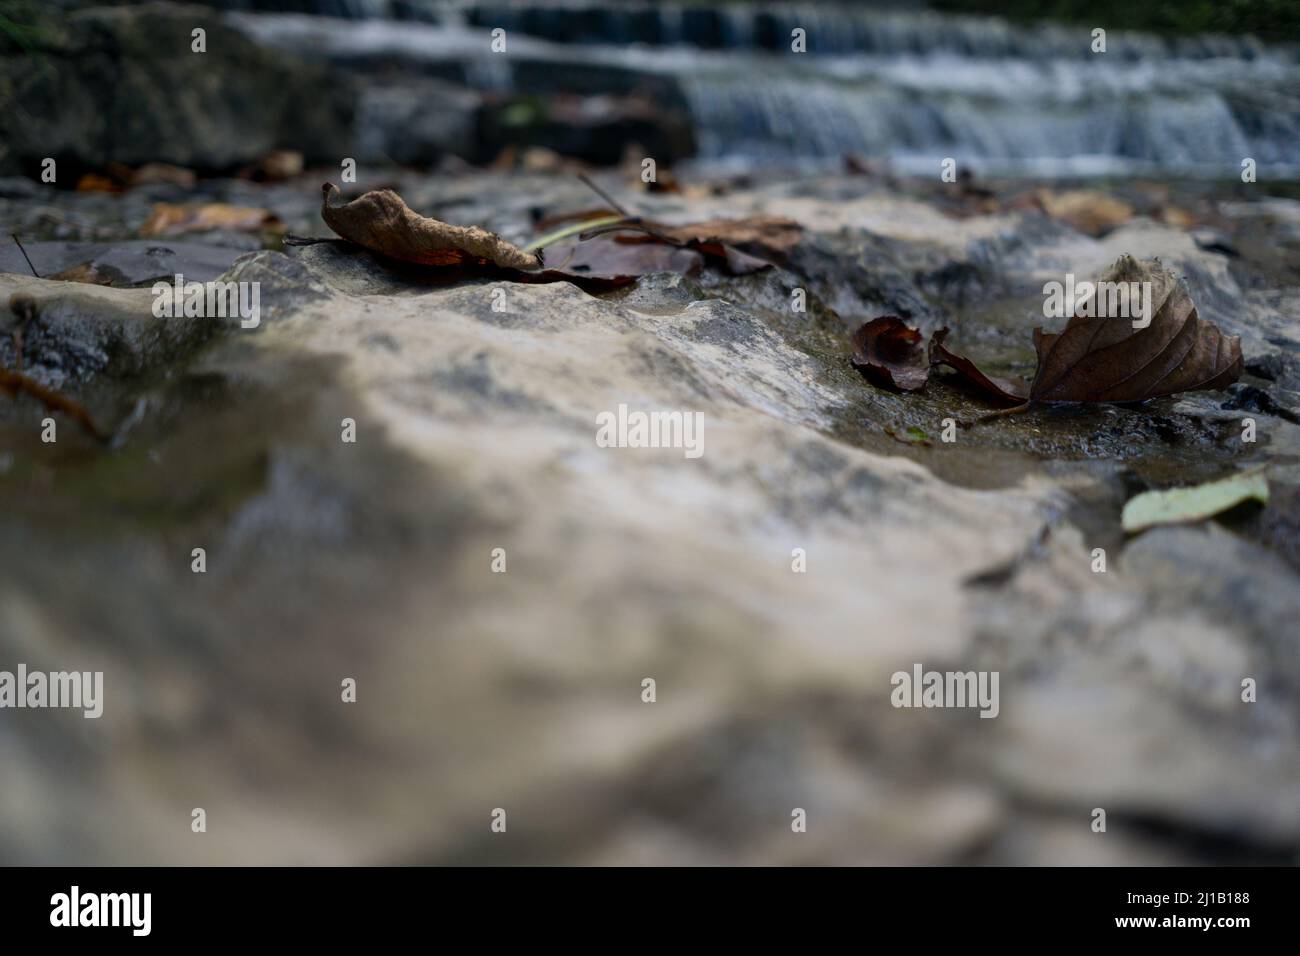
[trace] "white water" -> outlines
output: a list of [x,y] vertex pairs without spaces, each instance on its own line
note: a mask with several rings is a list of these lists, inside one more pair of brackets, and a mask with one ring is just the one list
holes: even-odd
[[[414,3],[426,23],[390,20],[398,0],[319,0],[322,7],[348,6],[363,22],[324,17],[246,14],[235,19],[264,41],[336,58],[392,53],[416,60],[464,62],[498,89],[511,87],[510,63],[522,59],[620,66],[675,78],[697,124],[702,158],[833,164],[846,154],[886,159],[905,170],[930,171],[946,156],[985,172],[1030,172],[1041,175],[1137,172],[1237,177],[1244,158],[1255,159],[1260,176],[1300,176],[1300,52],[1239,37],[1197,37],[1175,40],[1112,32],[1104,54],[1092,54],[1089,30],[1058,27],[1018,28],[995,19],[938,17],[932,13],[791,5],[775,8],[728,4],[715,11],[671,5],[614,7],[560,2],[518,4]],[[808,54],[760,48],[784,42],[796,25],[808,31]],[[490,54],[487,37],[495,24],[510,35],[508,55]],[[622,36],[655,42],[609,42]],[[579,42],[557,42],[544,36],[566,36]]]

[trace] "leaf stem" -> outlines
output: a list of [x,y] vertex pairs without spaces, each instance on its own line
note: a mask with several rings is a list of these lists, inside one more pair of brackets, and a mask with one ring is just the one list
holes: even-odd
[[575,174],[580,180],[608,204],[612,208],[619,212],[626,218],[632,218],[632,214],[627,211],[624,207],[615,200],[589,177],[585,173],[579,172]]
[[961,423],[963,428],[970,428],[980,424],[994,419],[1024,412],[1030,409],[1033,403],[1029,400],[1019,405],[1005,409],[999,410],[985,414],[972,421]]
[[545,235],[522,247],[525,252],[536,252],[563,239],[576,235],[596,227],[612,225],[623,222],[628,218],[624,214],[609,216],[572,223]]

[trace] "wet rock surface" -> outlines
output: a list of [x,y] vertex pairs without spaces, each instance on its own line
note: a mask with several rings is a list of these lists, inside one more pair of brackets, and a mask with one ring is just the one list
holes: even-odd
[[[113,424],[144,405],[121,447],[106,452],[62,422],[56,445],[41,443],[37,404],[0,402],[0,659],[105,671],[105,716],[9,711],[0,731],[0,859],[60,863],[1117,863],[1294,862],[1300,844],[1300,685],[1294,487],[1300,485],[1294,203],[1224,212],[1216,227],[1232,243],[1265,242],[1280,253],[1268,268],[1202,247],[1184,230],[1140,216],[1097,240],[1031,210],[950,217],[918,191],[841,178],[735,189],[715,198],[638,195],[638,210],[668,223],[758,212],[797,218],[810,232],[789,265],[746,276],[660,274],[598,297],[565,282],[536,285],[416,274],[339,243],[250,251],[247,237],[133,238],[151,197],[37,192],[0,200],[18,221],[65,224],[32,238],[38,264],[110,262],[128,279],[115,288],[31,278],[8,252],[0,262],[0,308],[17,292],[38,302],[43,327],[24,337],[24,365]],[[1231,393],[1195,393],[1145,404],[1048,409],[938,438],[943,422],[988,409],[940,378],[912,396],[875,390],[849,365],[849,331],[879,311],[954,330],[954,340],[996,372],[1026,373],[1047,278],[1094,275],[1122,253],[1159,257],[1184,278],[1203,314],[1241,338],[1249,372]],[[477,174],[445,179],[395,171],[386,178],[418,212],[527,239],[537,216],[592,204],[579,183]],[[1136,490],[1215,477],[1268,464],[1279,506],[1125,538],[1118,512]],[[261,284],[261,326],[153,318],[147,273],[161,265]],[[1000,714],[891,707],[891,673],[926,669],[1000,672]],[[702,412],[703,451],[598,447],[596,415],[618,408]],[[317,181],[264,186],[213,180],[212,198],[255,198],[296,232],[320,236]],[[494,807],[509,812],[509,840],[489,832]],[[194,806],[208,810],[208,836],[188,833]],[[1239,441],[1245,414],[1258,420],[1258,443]],[[808,834],[790,833],[794,807],[808,810]],[[340,703],[342,678],[357,679],[357,703]],[[190,573],[193,548],[206,548],[207,573]],[[1258,681],[1258,702],[1240,701],[1244,677]],[[1095,807],[1108,810],[1107,833],[1090,831]],[[909,426],[925,432],[929,445],[899,442]],[[641,702],[643,679],[657,681],[657,702]],[[0,360],[15,362],[12,340],[0,333]],[[356,422],[356,444],[340,441],[343,419]],[[1092,571],[1096,547],[1107,549],[1107,572]]]

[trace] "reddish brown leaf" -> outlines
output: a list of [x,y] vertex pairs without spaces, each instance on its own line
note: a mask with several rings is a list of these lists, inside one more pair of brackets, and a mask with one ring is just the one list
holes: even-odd
[[929,369],[921,333],[909,327],[897,316],[887,315],[878,317],[862,325],[853,336],[854,353],[852,359],[854,365],[874,384],[881,387],[913,392],[923,387],[928,379]]
[[930,341],[929,356],[931,364],[943,364],[955,370],[963,382],[996,400],[1014,404],[1024,403],[1028,394],[1024,384],[984,374],[970,359],[948,349],[945,344],[949,329],[945,327],[934,332]]
[[[603,235],[619,233],[615,240],[621,243],[639,245],[658,244],[696,251],[723,264],[730,273],[736,275],[747,274],[770,268],[772,263],[742,251],[722,241],[715,239],[685,238],[666,232],[657,224],[637,219],[630,219],[622,222],[595,228],[582,234],[580,238],[585,241]],[[638,233],[641,235],[630,235],[626,233]]]
[[698,251],[675,245],[654,243],[636,244],[623,244],[608,236],[598,236],[584,241],[570,240],[548,246],[544,251],[544,260],[550,269],[590,278],[635,277],[657,272],[674,272],[684,275],[694,275],[702,266],[705,257]]
[[86,262],[71,267],[46,277],[51,280],[77,282],[103,286],[128,285],[122,272],[112,267],[102,266],[93,262]]
[[78,180],[75,186],[76,192],[122,192],[122,186],[111,177],[97,173],[85,173]]
[[472,261],[486,261],[504,268],[526,271],[538,270],[541,264],[538,256],[523,250],[482,228],[454,226],[414,213],[395,192],[386,189],[368,192],[350,202],[332,206],[331,200],[339,191],[332,183],[323,185],[322,219],[341,237],[392,259],[432,266],[453,266]]
[[197,182],[196,172],[186,168],[164,163],[150,162],[134,170],[127,168],[113,167],[118,175],[122,176],[125,183],[133,188],[145,185],[163,183],[175,185],[187,190],[192,190]]
[[685,248],[696,250],[711,258],[723,261],[728,271],[734,275],[743,275],[763,270],[771,267],[771,263],[720,241],[692,239],[685,242]]
[[[487,275],[494,275],[511,282],[534,284],[569,281],[590,292],[606,291],[633,283],[641,273],[628,274],[613,268],[590,268],[579,262],[576,268],[566,267],[562,261],[556,267],[525,271],[499,267],[487,259],[471,258],[430,268],[425,264],[382,258],[383,265],[411,282],[425,285],[446,286],[467,279]],[[286,247],[298,247],[322,244],[331,244],[344,247],[356,253],[374,254],[349,240],[288,236],[283,240]]]
[[689,243],[721,243],[756,256],[782,262],[802,239],[802,228],[798,222],[787,218],[774,216],[754,216],[740,219],[715,219],[674,227],[655,227],[671,237]]

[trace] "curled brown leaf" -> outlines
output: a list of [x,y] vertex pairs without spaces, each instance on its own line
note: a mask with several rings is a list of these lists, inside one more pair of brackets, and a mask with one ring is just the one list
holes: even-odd
[[338,236],[392,259],[432,266],[456,266],[472,261],[490,262],[500,267],[524,271],[538,270],[542,266],[539,257],[521,249],[493,233],[476,226],[460,227],[415,214],[395,192],[386,189],[371,191],[347,203],[332,203],[339,191],[333,184],[327,183],[322,186],[322,218]]
[[929,369],[921,332],[909,327],[899,316],[884,315],[863,324],[853,335],[853,363],[872,383],[880,387],[913,392],[923,387],[928,379]]

